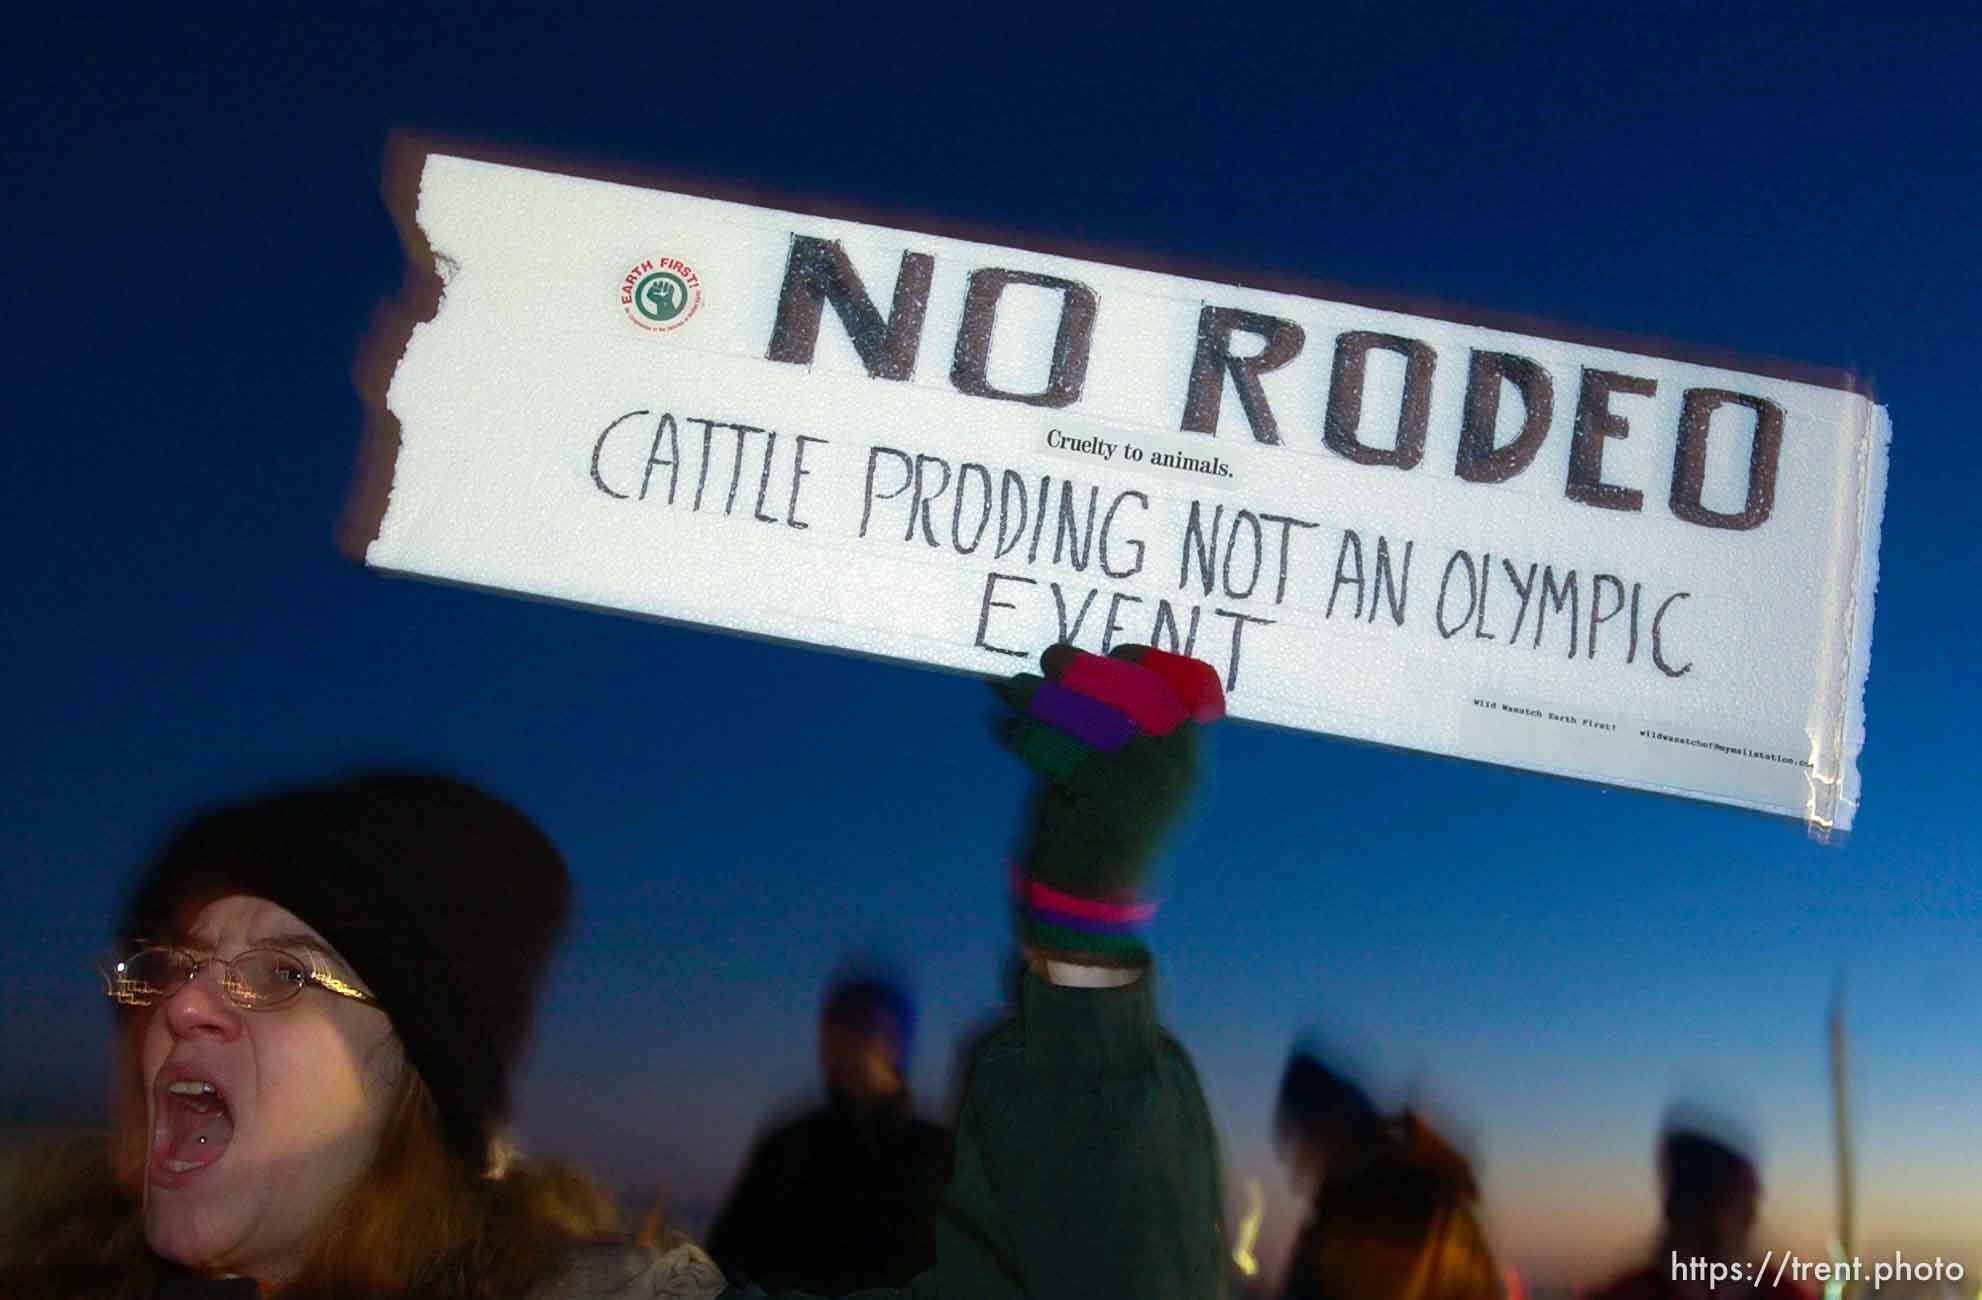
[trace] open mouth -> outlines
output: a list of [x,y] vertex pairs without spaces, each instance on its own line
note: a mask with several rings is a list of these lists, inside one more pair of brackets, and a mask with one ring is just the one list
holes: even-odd
[[164,1186],[176,1186],[196,1177],[223,1157],[234,1133],[233,1117],[224,1095],[213,1082],[195,1077],[162,1078],[156,1090],[150,1180]]

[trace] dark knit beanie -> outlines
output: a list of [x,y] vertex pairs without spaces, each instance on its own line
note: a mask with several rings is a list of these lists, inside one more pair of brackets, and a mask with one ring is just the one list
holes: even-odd
[[1383,1119],[1363,1088],[1330,1068],[1311,1052],[1298,1048],[1290,1054],[1281,1081],[1275,1113],[1275,1140],[1287,1147],[1342,1137],[1362,1140],[1382,1128]]
[[569,913],[569,877],[562,857],[541,830],[509,804],[457,780],[430,774],[385,772],[277,793],[209,811],[182,825],[143,872],[122,922],[125,940],[176,936],[209,902],[232,893],[261,897],[284,907],[326,938],[378,997],[411,1062],[435,1098],[448,1144],[476,1172],[483,1170],[491,1137],[509,1109],[509,1073],[524,1043],[541,974]]
[[822,1020],[827,1024],[843,1026],[860,1034],[884,1034],[895,1047],[898,1066],[905,1075],[913,1046],[916,1026],[915,1003],[900,982],[883,974],[849,974],[836,979],[829,988],[823,1003]]
[[1729,1144],[1702,1132],[1675,1128],[1663,1134],[1659,1154],[1660,1172],[1665,1191],[1664,1206],[1668,1221],[1687,1222],[1712,1213],[1732,1196],[1755,1196],[1760,1190],[1754,1161]]

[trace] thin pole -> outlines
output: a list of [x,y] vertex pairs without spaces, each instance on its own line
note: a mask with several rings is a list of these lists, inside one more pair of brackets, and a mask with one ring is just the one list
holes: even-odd
[[[1856,1258],[1854,1169],[1849,1123],[1848,1034],[1846,1024],[1845,988],[1841,975],[1832,1002],[1829,1029],[1837,1183],[1837,1248],[1841,1262],[1847,1265]],[[1847,1282],[1838,1291],[1839,1297],[1849,1296],[1851,1288]]]

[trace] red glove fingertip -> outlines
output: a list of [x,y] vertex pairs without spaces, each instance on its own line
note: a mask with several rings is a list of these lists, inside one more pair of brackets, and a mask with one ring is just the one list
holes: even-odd
[[1166,679],[1130,661],[1082,653],[1066,665],[1059,679],[1064,686],[1107,704],[1129,717],[1142,732],[1151,735],[1166,735],[1188,718],[1188,712]]
[[1201,723],[1216,721],[1225,716],[1225,697],[1217,671],[1204,661],[1152,647],[1143,648],[1137,662],[1164,680],[1176,696],[1192,720]]

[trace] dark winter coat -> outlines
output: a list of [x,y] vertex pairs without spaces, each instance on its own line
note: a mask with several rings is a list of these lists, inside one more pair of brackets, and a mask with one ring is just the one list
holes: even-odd
[[756,1142],[736,1187],[710,1229],[706,1247],[727,1276],[772,1289],[799,1289],[832,1297],[863,1288],[903,1285],[934,1264],[937,1208],[951,1172],[952,1138],[947,1128],[916,1117],[906,1093],[887,1099],[859,1102],[840,1097],[777,1128]]
[[[1019,1016],[986,1038],[973,1053],[956,1135],[954,1171],[936,1220],[936,1264],[902,1289],[859,1293],[869,1300],[1208,1300],[1225,1292],[1222,1192],[1215,1132],[1195,1071],[1181,1047],[1160,1030],[1155,1017],[1153,975],[1115,989],[1061,989],[1027,975],[1022,983]],[[725,1300],[741,1300],[755,1292],[731,1291]]]

